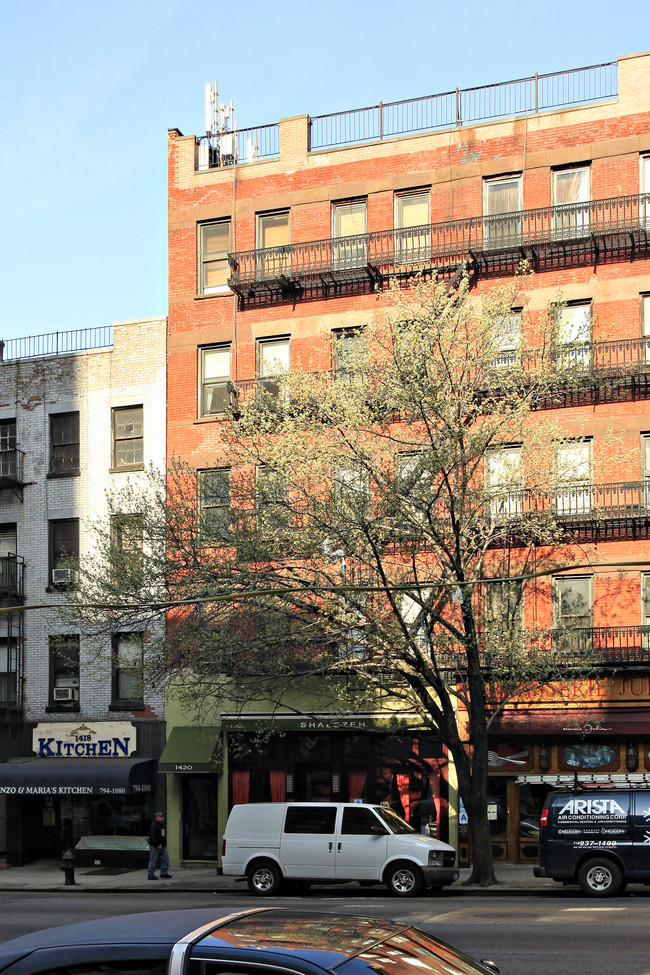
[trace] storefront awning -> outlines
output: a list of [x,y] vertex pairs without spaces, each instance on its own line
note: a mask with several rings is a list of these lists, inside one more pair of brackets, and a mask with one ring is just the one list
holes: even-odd
[[248,712],[237,715],[223,715],[223,726],[229,730],[236,731],[249,731],[262,730],[278,732],[296,731],[308,733],[338,731],[355,733],[359,731],[377,731],[387,733],[397,733],[412,730],[427,733],[422,724],[421,718],[415,713],[386,711],[378,713],[339,714],[332,712],[312,715],[304,714],[289,714],[282,712],[256,714]]
[[159,771],[166,773],[223,772],[223,752],[220,726],[176,726],[172,729],[159,762]]
[[94,759],[40,758],[21,758],[0,763],[0,795],[15,796],[59,796],[153,794],[156,782],[156,759],[98,758]]
[[531,709],[517,711],[506,711],[495,719],[490,728],[490,734],[515,734],[519,735],[529,734],[599,736],[637,734],[647,733],[650,716],[646,708],[608,708],[590,710],[565,708]]

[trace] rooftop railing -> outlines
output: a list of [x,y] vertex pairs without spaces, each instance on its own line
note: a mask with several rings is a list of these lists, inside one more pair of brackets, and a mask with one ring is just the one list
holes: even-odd
[[113,343],[113,325],[108,325],[84,329],[50,333],[40,335],[4,340],[0,340],[0,363],[12,360],[56,356],[91,350],[111,347]]
[[407,134],[465,125],[487,120],[531,114],[616,97],[618,80],[617,61],[560,72],[535,75],[518,80],[466,89],[458,89],[425,97],[379,104],[365,108],[318,116],[311,118],[311,150],[322,149],[351,144],[384,140]]
[[236,164],[256,162],[278,157],[280,153],[279,134],[279,123],[265,125],[223,133],[218,136],[207,135],[197,138],[198,156],[198,169],[203,170],[219,167],[232,166]]
[[469,260],[489,265],[497,263],[505,253],[516,261],[528,257],[535,261],[541,248],[559,249],[567,261],[566,247],[583,250],[591,256],[600,239],[635,235],[629,246],[647,248],[650,228],[650,194],[634,194],[559,206],[551,206],[496,215],[480,215],[414,227],[382,230],[352,236],[308,241],[268,248],[236,252],[229,255],[231,271],[229,286],[241,296],[273,290],[280,291],[327,279],[396,274],[408,275],[427,270],[441,272],[450,270]]

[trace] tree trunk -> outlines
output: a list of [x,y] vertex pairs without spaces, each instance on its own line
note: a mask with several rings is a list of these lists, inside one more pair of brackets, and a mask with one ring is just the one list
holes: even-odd
[[494,870],[491,839],[487,817],[487,796],[485,786],[481,783],[475,782],[473,777],[471,788],[471,798],[465,803],[468,819],[471,842],[472,870],[470,877],[467,883],[472,885],[487,886],[495,885],[497,882]]

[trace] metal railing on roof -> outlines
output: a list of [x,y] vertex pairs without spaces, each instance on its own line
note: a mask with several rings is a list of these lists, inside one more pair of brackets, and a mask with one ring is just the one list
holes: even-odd
[[279,123],[265,125],[223,133],[218,136],[208,135],[197,138],[198,152],[198,169],[203,170],[219,167],[231,166],[235,164],[258,162],[278,157],[280,153],[279,136]]
[[0,340],[0,363],[12,360],[53,356],[111,347],[113,343],[113,325],[107,325],[83,329],[50,333],[6,340]]
[[616,97],[618,88],[617,61],[567,71],[533,75],[523,79],[466,89],[458,89],[425,97],[379,104],[364,108],[314,117],[310,119],[311,137],[310,148],[314,150],[363,142],[380,141],[411,133],[465,125],[487,120],[532,114],[548,110],[578,105]]

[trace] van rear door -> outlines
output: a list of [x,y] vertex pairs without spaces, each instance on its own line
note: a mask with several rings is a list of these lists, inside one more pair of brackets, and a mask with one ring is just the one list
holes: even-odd
[[338,879],[371,880],[379,880],[381,868],[387,856],[388,831],[370,807],[359,805],[343,807],[341,824],[336,843],[336,875]]
[[322,804],[292,804],[288,805],[281,839],[280,856],[284,875],[288,878],[311,878],[334,879],[336,858],[336,824],[337,806]]

